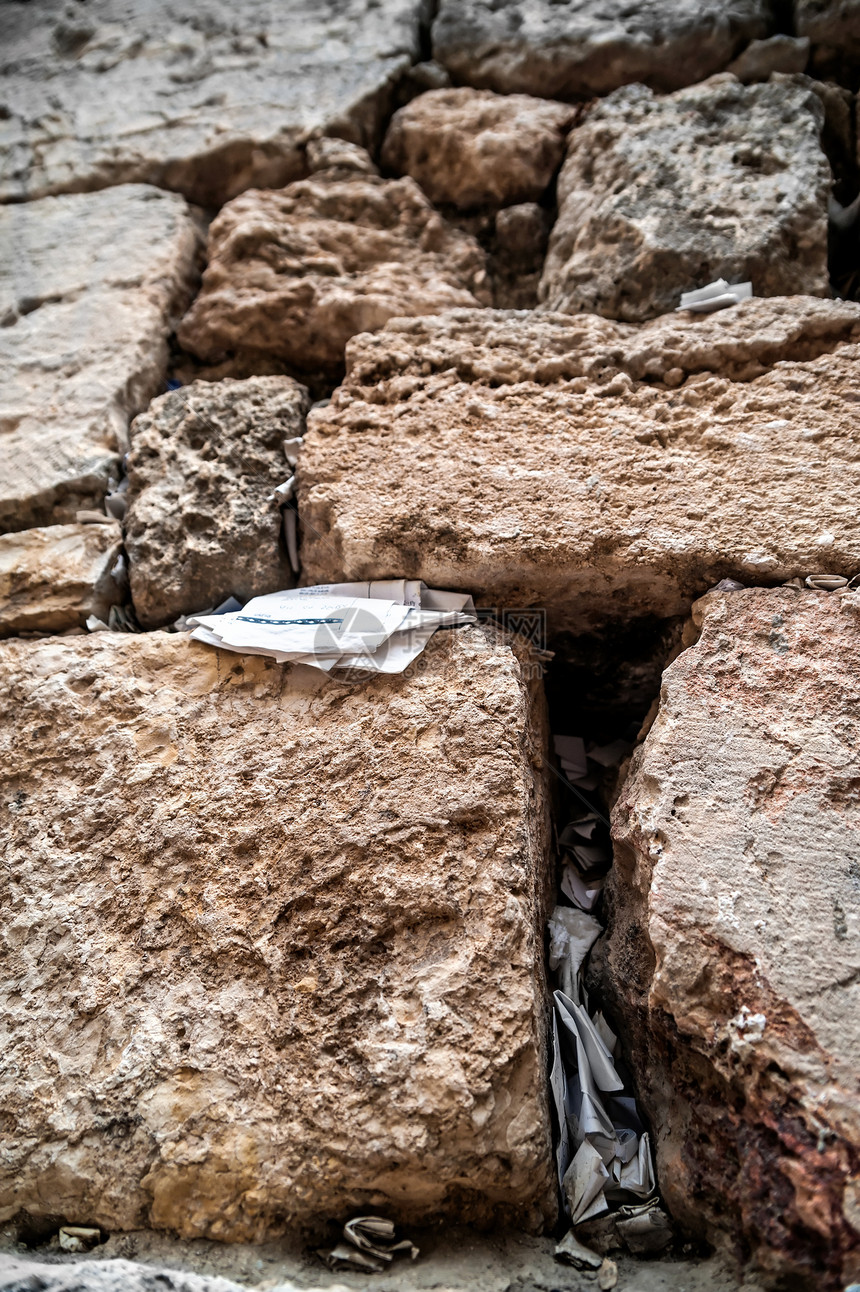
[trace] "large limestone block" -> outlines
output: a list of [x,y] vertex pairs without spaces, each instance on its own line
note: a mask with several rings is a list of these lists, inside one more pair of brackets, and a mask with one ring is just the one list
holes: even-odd
[[386,135],[382,155],[383,164],[395,173],[411,175],[434,203],[452,204],[465,209],[487,205],[500,206],[540,199],[562,161],[565,133],[574,117],[574,110],[566,105],[521,94],[505,96],[467,88],[429,90],[395,113]]
[[704,597],[693,612],[702,636],[666,670],[656,722],[634,759],[614,811],[616,858],[612,881],[608,973],[619,1021],[626,1027],[640,1094],[655,1133],[661,1190],[673,1213],[695,1232],[736,1245],[771,1273],[795,1278],[784,1286],[838,1289],[860,1277],[860,1090],[860,754],[860,606],[857,595],[754,589]]
[[106,622],[111,606],[123,602],[125,589],[125,572],[119,560],[122,549],[122,531],[117,521],[104,524],[82,524],[46,527],[0,535],[0,637],[25,631],[57,632],[83,626],[88,616],[93,615]]
[[216,605],[232,594],[244,600],[291,585],[293,576],[281,538],[281,513],[271,494],[292,473],[283,448],[284,440],[303,435],[308,396],[304,388],[288,377],[268,376],[239,381],[198,382],[158,398],[133,422],[128,466],[130,503],[125,528],[133,601],[139,622],[146,628],[160,627],[185,613]]
[[829,294],[827,263],[827,206],[832,174],[819,140],[824,111],[813,89],[790,81],[744,86],[728,75],[660,99],[642,85],[620,90],[592,108],[569,137],[567,156],[558,181],[559,215],[551,236],[539,293],[550,309],[592,312],[635,321],[667,312],[679,304],[682,291],[722,278],[734,282],[751,280],[756,295]]
[[623,617],[684,614],[693,599],[724,575],[752,582],[775,581],[823,566],[852,576],[860,566],[853,490],[860,484],[860,435],[856,411],[860,396],[860,305],[807,298],[753,300],[710,317],[670,316],[639,327],[589,317],[506,311],[457,311],[438,319],[397,320],[375,337],[358,337],[349,346],[347,379],[328,407],[312,411],[298,469],[304,577],[309,582],[406,576],[473,591],[485,605],[547,608],[552,628],[582,631]]
[[0,532],[74,521],[77,508],[101,507],[110,477],[118,475],[120,454],[126,450],[128,423],[162,387],[167,363],[167,335],[189,299],[198,237],[183,199],[135,184],[100,193],[50,198],[0,209],[0,319],[0,365],[4,374],[0,396],[0,426],[3,432],[4,469],[0,486]]
[[149,1227],[226,1240],[258,1241],[287,1227],[378,1209],[413,1224],[440,1216],[478,1222],[504,1218],[534,1228],[555,1213],[546,1081],[543,951],[548,823],[541,768],[545,731],[535,666],[483,629],[440,632],[408,674],[347,683],[306,668],[217,652],[175,633],[112,634],[0,644],[0,731],[4,841],[0,1085],[4,1149],[0,1172],[0,1222],[21,1212],[103,1225],[108,1231]]
[[347,177],[333,169],[277,191],[245,193],[224,207],[209,229],[209,260],[201,291],[178,331],[183,346],[210,363],[245,350],[278,357],[304,372],[341,366],[345,344],[355,333],[377,330],[392,316],[433,314],[451,307],[489,302],[484,253],[472,237],[451,227],[436,213],[413,179],[387,180],[359,172]]
[[210,0],[203,14],[194,0],[103,0],[72,10],[61,0],[46,0],[38,5],[4,4],[4,103],[7,111],[0,130],[0,199],[17,201],[53,193],[83,191],[131,181],[142,181],[183,192],[191,201],[216,206],[249,186],[280,186],[303,174],[302,144],[314,130],[339,134],[367,146],[376,138],[387,109],[392,85],[419,53],[421,5],[417,0],[348,0],[335,6],[306,0],[244,0],[241,6]]
[[517,92],[557,98],[605,94],[626,83],[642,82],[663,91],[694,83],[724,68],[748,40],[767,34],[771,7],[761,0],[738,0],[729,8],[714,0],[617,0],[443,0],[432,28],[434,57],[445,65],[459,82],[504,93]]

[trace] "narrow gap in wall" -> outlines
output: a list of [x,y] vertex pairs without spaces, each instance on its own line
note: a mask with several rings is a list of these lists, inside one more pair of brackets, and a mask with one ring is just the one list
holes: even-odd
[[664,669],[680,648],[683,619],[642,618],[591,635],[559,637],[549,643],[556,653],[544,677],[552,740],[555,900],[548,928],[549,979],[553,996],[554,1062],[551,1081],[559,1171],[566,1170],[561,1197],[567,1255],[576,1264],[587,1260],[576,1245],[581,1242],[601,1259],[620,1251],[639,1256],[667,1250],[674,1239],[669,1219],[660,1201],[651,1134],[639,1096],[635,1054],[625,1052],[624,1022],[607,1011],[598,954],[588,972],[595,944],[609,936],[603,886],[612,865],[610,814],[640,732],[653,715]]
[[831,287],[835,297],[860,301],[860,168],[858,164],[856,107],[853,95],[846,89],[832,82],[818,82],[815,87],[824,108],[824,122],[821,134],[821,143],[830,164],[833,177],[828,216],[828,264]]
[[795,35],[794,11],[793,0],[772,0],[772,34]]
[[439,0],[426,0],[419,21],[419,62],[428,62],[432,60],[432,26],[438,12]]

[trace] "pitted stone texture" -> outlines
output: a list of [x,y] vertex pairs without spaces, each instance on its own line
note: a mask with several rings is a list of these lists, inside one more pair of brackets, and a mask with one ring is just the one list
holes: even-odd
[[4,470],[0,487],[0,532],[74,521],[78,508],[101,507],[111,476],[118,477],[120,454],[127,449],[128,421],[162,388],[167,365],[167,336],[190,298],[199,237],[182,198],[135,184],[100,193],[50,198],[0,209],[0,242],[4,251],[0,270],[0,362],[6,375],[0,395],[0,427],[3,431]]
[[[346,389],[372,386],[405,376],[411,378],[455,372],[461,381],[500,385],[533,382],[543,386],[584,377],[604,387],[623,373],[636,382],[655,378],[674,388],[691,375],[711,372],[745,383],[783,361],[811,360],[860,335],[860,304],[849,301],[830,301],[812,297],[749,299],[736,307],[701,316],[672,313],[638,326],[593,315],[568,315],[526,311],[455,310],[434,317],[392,320],[380,333],[355,338],[349,345]],[[402,385],[382,385],[382,392],[396,394]]]
[[655,1132],[661,1191],[672,1211],[690,1229],[747,1250],[770,1275],[796,1279],[791,1286],[840,1289],[860,1276],[860,1090],[860,802],[860,603],[857,596],[781,589],[708,594],[693,610],[702,635],[664,673],[658,716],[634,759],[614,811],[616,847],[607,967],[618,1018],[627,1029],[640,1096]]
[[855,89],[860,81],[860,0],[794,0],[794,24],[798,34],[809,38],[812,43],[812,66],[814,74],[822,76],[836,75],[845,78]]
[[554,98],[600,95],[635,81],[666,91],[689,85],[723,69],[749,40],[768,34],[770,7],[761,0],[740,0],[728,9],[716,0],[664,0],[658,5],[646,0],[526,0],[441,0],[433,31],[434,57],[448,68],[458,82],[503,93],[518,92]]
[[[0,1289],[4,1292],[246,1292],[247,1286],[215,1276],[201,1276],[184,1270],[150,1266],[122,1259],[101,1261],[87,1260],[56,1264],[0,1255]],[[300,1292],[294,1283],[280,1285],[276,1292]]]
[[63,525],[32,529],[0,536],[0,637],[25,631],[59,632],[84,625],[88,616],[94,615],[106,622],[110,607],[124,600],[125,574],[116,565],[122,549],[122,531],[117,521],[104,524]]
[[160,397],[131,427],[132,446],[128,461],[130,503],[125,526],[133,605],[143,628],[161,627],[185,613],[216,605],[232,594],[243,600],[295,583],[286,553],[280,541],[281,513],[271,493],[293,473],[283,452],[283,440],[302,435],[309,399],[304,388],[288,377],[269,376],[240,381],[200,382]]
[[823,566],[852,576],[860,567],[853,494],[860,481],[860,438],[855,410],[860,397],[860,308],[855,303],[796,299],[751,301],[711,318],[672,318],[637,328],[601,320],[512,312],[460,312],[438,319],[397,321],[377,337],[357,337],[349,347],[347,380],[327,407],[312,411],[299,463],[299,509],[303,522],[303,577],[309,582],[402,575],[475,592],[485,606],[547,607],[551,629],[581,632],[621,618],[685,613],[693,598],[726,575],[750,582],[776,581]]
[[501,96],[492,92],[465,88],[433,90],[415,99],[395,113],[386,135],[382,155],[383,164],[395,173],[411,175],[434,203],[460,207],[501,206],[540,199],[562,161],[565,135],[576,113],[571,107],[526,95]]
[[777,84],[740,85],[735,78],[724,76],[660,99],[640,85],[621,90],[594,106],[569,137],[568,152],[558,183],[559,216],[552,232],[540,292],[547,307],[569,312],[586,311],[634,321],[656,316],[677,307],[682,291],[724,278],[732,282],[751,280],[755,295],[829,294],[827,263],[827,203],[832,175],[819,140],[824,113],[817,95],[808,87],[785,80]]
[[391,316],[435,313],[454,306],[490,303],[484,255],[475,239],[454,229],[438,215],[412,179],[390,180],[359,174],[347,179],[321,174],[274,192],[248,192],[227,205],[209,228],[209,263],[200,293],[178,332],[183,346],[210,363],[247,349],[277,356],[301,371],[339,368],[346,343],[355,333],[378,330]]
[[541,766],[545,732],[538,670],[487,629],[439,632],[410,673],[358,683],[331,679],[315,670],[214,651],[179,634],[112,634],[0,644],[0,733],[5,839],[1,1071],[4,1154],[0,1178],[0,1217],[60,1215],[117,1230],[149,1227],[228,1241],[259,1241],[290,1226],[379,1209],[410,1224],[445,1216],[464,1223],[504,1219],[538,1229],[555,1211],[547,1104],[543,954],[548,820]]
[[214,207],[250,186],[281,186],[303,174],[302,145],[313,132],[337,133],[365,146],[375,143],[388,107],[392,86],[418,56],[421,4],[416,0],[346,0],[335,7],[302,0],[286,5],[269,0],[244,0],[242,7],[211,0],[204,13],[193,0],[103,0],[72,12],[61,0],[47,0],[39,5],[4,5],[4,101],[8,115],[0,132],[5,160],[0,171],[0,199],[17,201],[60,192],[85,191],[138,180],[183,192],[191,201]]

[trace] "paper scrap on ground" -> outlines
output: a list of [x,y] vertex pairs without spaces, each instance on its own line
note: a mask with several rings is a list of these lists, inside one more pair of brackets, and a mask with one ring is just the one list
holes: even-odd
[[194,639],[237,653],[269,656],[281,662],[305,663],[326,671],[348,668],[387,674],[402,672],[423,650],[437,629],[477,622],[471,595],[430,589],[418,580],[390,580],[371,583],[343,583],[286,590],[251,599],[242,609],[226,614],[201,614],[185,617]]
[[751,298],[753,294],[751,281],[732,285],[723,279],[718,279],[705,287],[681,294],[681,302],[677,309],[700,313],[709,313],[736,304],[741,300]]
[[414,1261],[419,1254],[419,1249],[407,1239],[397,1240],[394,1224],[389,1220],[374,1216],[360,1216],[348,1221],[343,1227],[343,1240],[330,1251],[320,1250],[319,1254],[331,1270],[355,1269],[365,1272],[379,1273],[384,1271],[396,1256],[408,1256]]
[[556,1245],[555,1252],[556,1257],[580,1269],[599,1269],[603,1263],[603,1257],[578,1241],[573,1231],[571,1229],[560,1242]]

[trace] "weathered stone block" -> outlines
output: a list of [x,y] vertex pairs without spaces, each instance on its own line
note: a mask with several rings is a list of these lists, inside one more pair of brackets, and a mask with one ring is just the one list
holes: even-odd
[[860,66],[860,3],[856,0],[793,0],[794,24],[798,34],[809,38],[813,45],[812,64],[815,74],[821,76],[844,76],[856,88]]
[[384,140],[382,164],[399,175],[407,174],[417,181],[432,202],[463,207],[500,206],[540,199],[561,163],[566,132],[576,112],[569,106],[526,95],[501,96],[489,91],[461,88],[434,90],[420,96],[395,113]]
[[243,600],[292,585],[294,578],[281,540],[281,513],[271,493],[293,473],[283,450],[283,440],[302,435],[309,398],[304,388],[288,377],[267,376],[240,381],[198,382],[156,399],[131,427],[132,446],[128,462],[130,503],[125,528],[133,602],[141,625],[158,628],[184,614],[216,605],[232,594]]
[[127,447],[128,422],[163,386],[167,362],[167,336],[191,294],[198,237],[184,200],[145,186],[129,185],[99,193],[50,198],[0,209],[0,240],[4,253],[0,267],[0,362],[5,374],[0,402],[0,428],[3,432],[4,468],[0,490],[0,532],[74,521],[78,508],[101,508],[111,475],[118,476],[120,455]]
[[504,93],[517,92],[556,98],[602,95],[626,83],[642,82],[660,90],[673,90],[700,80],[724,68],[748,40],[767,34],[771,13],[764,0],[740,0],[729,9],[715,0],[663,0],[658,6],[649,0],[530,0],[466,0],[442,0],[433,27],[434,57],[448,68],[459,82]]
[[656,722],[635,755],[615,809],[616,862],[609,888],[612,910],[606,963],[618,1020],[627,1033],[641,1098],[653,1125],[663,1197],[689,1229],[727,1244],[796,1287],[841,1288],[860,1276],[860,1098],[857,1076],[860,1065],[860,608],[857,595],[756,589],[706,596],[693,610],[701,636],[666,670]]
[[287,1227],[379,1208],[413,1224],[439,1215],[480,1222],[505,1218],[535,1228],[555,1209],[547,1111],[543,955],[548,821],[541,767],[545,738],[539,683],[503,640],[474,628],[439,633],[409,673],[352,684],[261,658],[223,654],[176,634],[108,635],[0,644],[0,736],[4,841],[0,1071],[4,1151],[0,1174],[0,1218],[54,1215],[115,1230],[149,1227],[226,1240],[258,1241]]
[[421,5],[414,0],[347,0],[335,8],[303,0],[287,5],[245,0],[240,9],[222,0],[210,0],[203,15],[194,0],[104,0],[95,8],[70,12],[62,0],[48,0],[38,6],[4,6],[4,101],[8,113],[1,126],[0,200],[18,200],[139,180],[179,191],[195,202],[215,207],[250,186],[281,186],[303,174],[302,144],[314,131],[328,131],[369,146],[375,140],[387,111],[392,85],[418,55]]
[[818,96],[807,86],[790,81],[744,86],[726,75],[660,99],[641,85],[621,90],[594,106],[569,137],[567,157],[558,182],[559,215],[552,232],[540,290],[547,307],[568,312],[586,311],[634,321],[665,313],[678,305],[682,291],[722,278],[735,282],[751,280],[755,295],[829,294],[827,263],[827,205],[832,174],[819,140],[824,115]]
[[484,254],[475,239],[444,222],[412,179],[388,180],[359,172],[346,179],[336,169],[272,192],[248,192],[227,205],[212,222],[209,235],[209,260],[201,291],[178,331],[183,346],[210,363],[247,350],[280,358],[302,372],[339,368],[347,340],[358,332],[378,330],[392,316],[430,314],[458,305],[490,303]]
[[88,616],[93,615],[106,622],[111,605],[123,602],[125,591],[125,574],[116,566],[122,550],[122,532],[118,522],[111,523],[53,526],[0,535],[0,637],[25,631],[61,632],[70,628],[83,626]]
[[355,338],[349,347],[347,380],[326,408],[312,411],[298,471],[304,577],[309,582],[406,576],[473,591],[484,605],[547,607],[552,629],[581,632],[624,617],[684,614],[692,599],[725,575],[753,582],[778,581],[822,566],[852,576],[860,566],[853,492],[860,483],[857,406],[860,396],[860,305],[798,297],[750,301],[707,318],[671,315],[638,328],[598,318],[509,311],[459,311],[437,318],[395,321],[377,336]]

